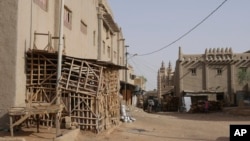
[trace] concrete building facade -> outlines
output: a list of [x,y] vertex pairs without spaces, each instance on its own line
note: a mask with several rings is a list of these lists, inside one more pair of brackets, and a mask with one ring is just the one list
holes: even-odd
[[[30,49],[37,49],[41,50],[45,49],[57,52],[58,48],[58,42],[57,38],[59,35],[60,0],[0,0],[0,33],[1,31],[0,40],[0,90],[0,127],[5,126],[8,121],[7,115],[8,109],[13,106],[25,106],[26,81],[25,62],[25,53]],[[103,61],[117,65],[124,66],[124,49],[125,40],[123,37],[122,32],[114,20],[112,12],[107,0],[73,0],[75,1],[65,0],[64,9],[64,52],[68,55],[73,57]]]
[[204,54],[184,54],[179,47],[179,57],[176,62],[175,75],[175,91],[176,95],[181,97],[191,93],[192,96],[196,95],[207,94],[215,94],[214,100],[218,100],[222,101],[226,104],[230,105],[235,104],[239,104],[239,101],[248,95],[249,97],[249,82],[240,83],[239,73],[249,73],[250,63],[250,55],[249,51],[242,53],[234,53],[232,48],[214,48],[206,49]]
[[140,88],[142,92],[143,91],[146,91],[146,83],[147,81],[145,77],[141,76],[136,76],[134,80],[134,84]]

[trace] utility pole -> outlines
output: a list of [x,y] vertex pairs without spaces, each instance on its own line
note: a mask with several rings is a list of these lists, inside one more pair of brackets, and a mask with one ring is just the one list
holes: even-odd
[[[61,0],[60,10],[60,14],[59,31],[59,39],[58,52],[57,73],[57,84],[56,95],[57,93],[56,105],[60,105],[61,101],[61,95],[59,81],[61,76],[62,60],[62,56],[63,40],[63,31],[64,15],[64,0]],[[56,121],[56,137],[57,137],[61,136],[60,125],[60,112],[58,111],[55,119]]]
[[128,56],[127,58],[128,54],[127,49],[129,46],[128,45],[124,46],[126,47],[125,60],[126,58],[125,63],[126,68],[125,71],[125,87],[124,85],[125,92],[125,96],[126,106],[127,104],[127,85],[128,81],[127,83],[128,79],[127,81],[127,76],[128,62]]

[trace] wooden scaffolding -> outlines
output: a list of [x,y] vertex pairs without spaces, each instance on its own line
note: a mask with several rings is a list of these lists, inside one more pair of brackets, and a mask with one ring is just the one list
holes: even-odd
[[69,57],[65,57],[64,62],[64,66],[62,70],[62,78],[60,82],[65,97],[62,99],[67,99],[67,103],[66,106],[69,110],[68,114],[71,118],[72,122],[77,122],[83,130],[91,130],[99,132],[100,131],[118,123],[119,119],[119,101],[118,97],[119,79],[119,73],[117,69],[104,67],[105,66],[98,65],[85,60]]
[[[119,120],[120,107],[119,100],[119,70],[123,67],[112,64],[95,60],[89,60],[67,56],[64,54],[62,58],[62,71],[60,80],[58,80],[59,88],[57,85],[57,52],[52,48],[52,39],[59,39],[56,37],[52,37],[51,33],[38,33],[34,32],[34,47],[26,52],[26,74],[27,78],[26,85],[27,90],[26,93],[26,107],[14,107],[9,110],[10,120],[10,127],[13,132],[13,127],[19,125],[27,119],[31,117],[39,118],[39,123],[45,126],[53,126],[55,122],[56,113],[61,112],[60,118],[62,119],[67,116],[69,116],[72,122],[76,122],[82,130],[89,130],[99,132],[112,126],[118,124]],[[37,36],[44,36],[48,37],[48,43],[43,50],[39,50],[36,44]],[[61,100],[60,105],[56,105],[55,102],[59,95]],[[17,116],[19,120],[14,120]]]

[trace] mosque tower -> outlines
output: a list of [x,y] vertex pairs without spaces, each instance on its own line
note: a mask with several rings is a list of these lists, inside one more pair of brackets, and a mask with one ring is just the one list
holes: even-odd
[[160,69],[158,70],[157,81],[158,98],[158,99],[161,104],[161,101],[162,95],[169,94],[170,94],[170,93],[173,88],[173,77],[172,66],[170,62],[169,63],[167,68],[166,69],[165,64],[162,60],[162,63]]

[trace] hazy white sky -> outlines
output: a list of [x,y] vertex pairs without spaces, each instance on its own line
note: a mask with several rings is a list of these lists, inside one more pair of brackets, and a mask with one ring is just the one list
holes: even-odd
[[[126,44],[130,46],[127,51],[131,54],[145,54],[159,49],[169,44],[177,39],[192,28],[207,16],[225,0],[108,0],[117,23],[122,29]],[[144,75],[147,79],[147,90],[155,89],[157,84],[157,72],[159,69],[163,60],[167,66],[169,61],[171,62],[174,69],[178,54],[178,47],[181,46],[184,54],[203,54],[206,48],[221,48],[232,47],[234,53],[240,53],[250,50],[250,0],[228,0],[225,4],[201,25],[189,34],[179,41],[159,52],[145,56],[137,56],[131,57],[128,61],[134,68],[136,75]]]

